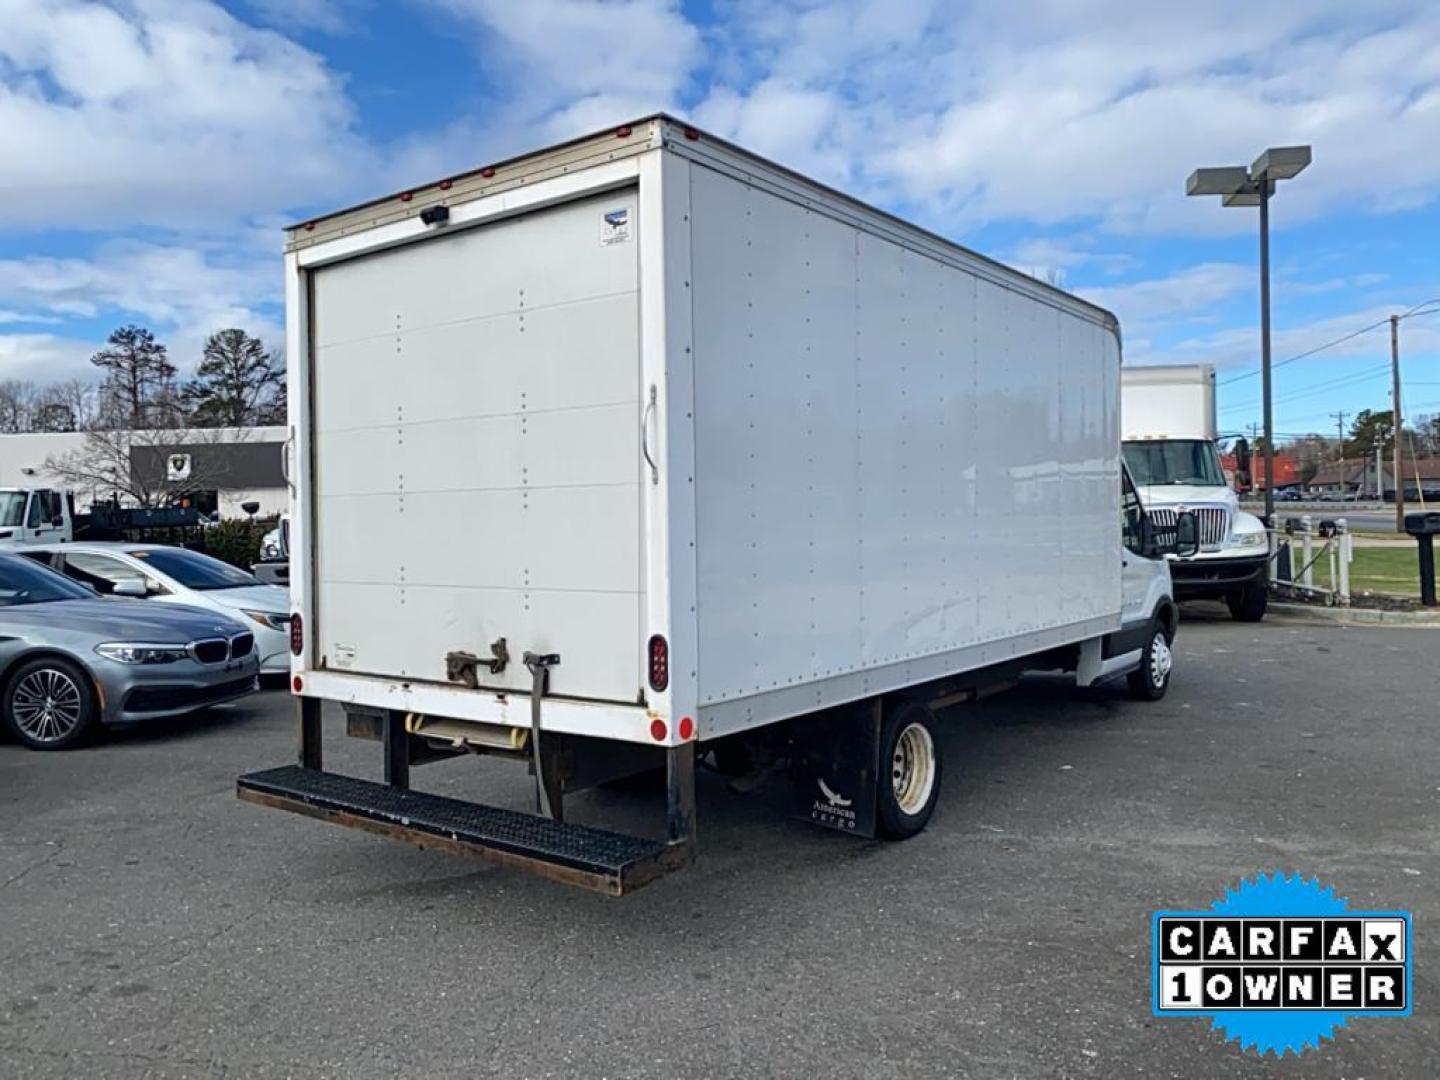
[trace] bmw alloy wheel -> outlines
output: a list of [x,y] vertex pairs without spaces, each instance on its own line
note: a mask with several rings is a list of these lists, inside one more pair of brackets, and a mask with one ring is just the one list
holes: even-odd
[[83,691],[70,674],[57,668],[46,667],[30,671],[23,676],[12,691],[11,714],[15,725],[35,743],[48,744],[60,742],[73,733],[82,721],[84,705]]

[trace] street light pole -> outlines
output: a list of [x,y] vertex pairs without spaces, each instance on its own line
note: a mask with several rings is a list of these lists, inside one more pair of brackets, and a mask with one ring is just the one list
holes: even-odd
[[1273,527],[1274,509],[1274,442],[1271,357],[1269,241],[1269,201],[1277,181],[1294,177],[1311,163],[1311,149],[1308,145],[1268,148],[1249,167],[1235,166],[1200,168],[1192,172],[1186,183],[1186,194],[1192,196],[1220,196],[1224,206],[1258,206],[1260,223],[1262,374],[1263,417],[1266,444],[1264,458],[1265,498],[1265,524]]
[[1264,522],[1267,528],[1274,526],[1274,440],[1272,398],[1269,245],[1269,179],[1261,179],[1259,197],[1261,301],[1262,375],[1263,419],[1265,438],[1264,467],[1265,485],[1265,511]]

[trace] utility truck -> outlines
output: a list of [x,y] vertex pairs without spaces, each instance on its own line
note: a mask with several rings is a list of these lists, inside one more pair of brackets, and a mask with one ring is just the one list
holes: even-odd
[[[1119,432],[1120,334],[1111,314],[665,116],[655,116],[299,224],[288,231],[285,260],[292,506],[289,531],[293,692],[299,697],[299,762],[239,777],[240,798],[432,848],[494,860],[611,894],[624,893],[694,857],[696,759],[759,773],[789,767],[800,817],[856,835],[905,838],[925,827],[941,790],[942,764],[933,711],[1010,684],[1026,671],[1066,672],[1084,686],[1116,677],[1147,700],[1165,693],[1176,621],[1164,551],[1194,545],[1193,516],[1160,535],[1122,472]],[[534,774],[535,813],[416,791],[413,769],[466,753],[511,758]],[[649,836],[622,834],[571,821],[578,790],[646,771],[665,776],[666,817]],[[382,744],[382,782],[324,771],[322,715],[344,712],[346,733]]]
[[68,541],[74,537],[72,499],[69,493],[54,488],[0,488],[0,541],[16,544],[50,543]]
[[[1146,510],[1159,525],[1172,525],[1179,513],[1190,512],[1197,516],[1201,550],[1192,558],[1174,560],[1171,571],[1177,598],[1224,598],[1235,620],[1261,621],[1267,606],[1270,550],[1267,531],[1260,519],[1240,509],[1237,493],[1226,480],[1219,454],[1214,366],[1206,364],[1126,367],[1121,371],[1124,455]],[[1240,446],[1241,469],[1247,470],[1248,447]]]

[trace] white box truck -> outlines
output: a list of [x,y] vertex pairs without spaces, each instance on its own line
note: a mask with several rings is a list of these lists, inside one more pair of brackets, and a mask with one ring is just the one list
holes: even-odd
[[1161,525],[1172,524],[1179,512],[1195,513],[1200,533],[1200,551],[1192,558],[1175,560],[1171,567],[1177,598],[1224,598],[1234,619],[1246,621],[1262,620],[1267,606],[1270,549],[1266,529],[1260,519],[1240,509],[1237,494],[1226,481],[1217,444],[1218,434],[1214,367],[1208,364],[1125,367],[1121,372],[1124,456],[1148,513]]
[[[1119,437],[1120,334],[1112,315],[676,121],[660,115],[305,223],[289,230],[285,261],[293,497],[290,523],[293,689],[299,699],[300,763],[240,777],[241,798],[444,850],[496,860],[617,895],[693,858],[695,761],[790,763],[801,816],[854,834],[905,837],[925,826],[939,792],[941,766],[930,706],[967,699],[1034,669],[1072,672],[1081,684],[1124,675],[1138,697],[1156,698],[1168,684],[1176,620],[1163,548],[1193,533],[1193,518],[1161,538],[1124,484]],[[534,773],[538,814],[439,797],[410,787],[412,766],[466,752],[515,757]],[[565,820],[566,799],[585,787],[644,770],[665,771],[668,813],[662,836],[626,836]],[[347,733],[383,743],[383,784],[322,770],[321,702],[343,706]]]

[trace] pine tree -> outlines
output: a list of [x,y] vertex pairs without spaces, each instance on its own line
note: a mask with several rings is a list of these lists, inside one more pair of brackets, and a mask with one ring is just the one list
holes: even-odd
[[195,376],[184,388],[183,397],[190,410],[191,424],[207,427],[238,427],[274,421],[277,406],[282,420],[284,413],[284,372],[278,358],[266,350],[262,342],[238,328],[217,331],[208,338]]
[[108,338],[107,347],[91,356],[91,363],[107,371],[102,390],[111,423],[139,429],[153,426],[157,418],[152,416],[155,395],[173,381],[177,370],[168,360],[166,347],[156,341],[150,330],[129,324],[116,330]]

